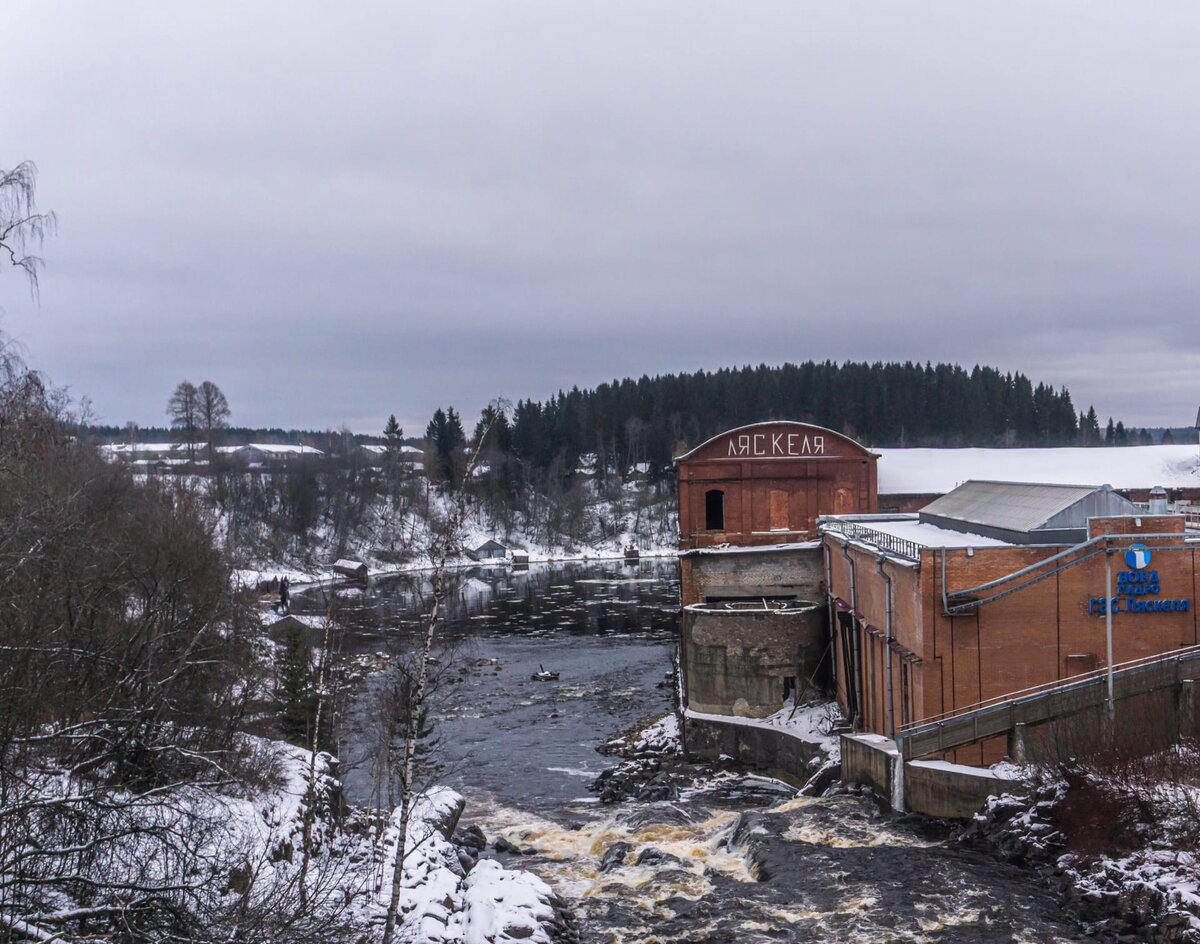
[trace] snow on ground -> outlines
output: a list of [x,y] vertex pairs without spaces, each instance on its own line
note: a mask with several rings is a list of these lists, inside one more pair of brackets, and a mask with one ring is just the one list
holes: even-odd
[[[291,744],[247,737],[248,747],[273,762],[274,784],[262,788],[219,790],[192,786],[176,788],[141,807],[147,824],[179,835],[203,837],[202,858],[216,873],[253,862],[252,881],[245,889],[217,880],[195,885],[195,893],[211,914],[238,908],[241,894],[248,896],[248,904],[279,908],[281,892],[305,877],[312,907],[326,920],[366,933],[384,922],[389,901],[400,815],[396,809],[380,842],[361,810],[352,811],[344,824],[337,816],[339,784],[336,778],[336,759],[325,753],[314,755]],[[410,820],[400,902],[399,941],[428,944],[503,944],[515,940],[551,944],[551,929],[560,924],[562,904],[547,884],[532,874],[504,868],[499,863],[463,855],[450,838],[466,801],[449,788],[433,787],[415,802]],[[131,829],[125,839],[112,845],[105,882],[175,882],[175,863]],[[311,805],[312,856],[306,871],[302,871],[305,823]],[[66,777],[47,780],[46,794],[71,793]],[[85,903],[61,899],[59,911],[66,914]]]
[[1200,487],[1200,450],[1194,445],[1116,447],[911,449],[878,448],[878,490],[880,494],[945,494],[969,479],[1068,484],[1109,484],[1116,488],[1183,487]]
[[286,566],[272,567],[266,566],[261,569],[241,568],[232,570],[231,581],[236,588],[244,588],[255,589],[261,584],[286,577],[292,586],[310,583],[323,579],[332,579],[334,575],[331,570],[324,574],[317,572],[310,572]]
[[[448,839],[466,802],[450,788],[434,787],[416,802],[409,825],[400,910],[405,916],[400,939],[425,944],[496,944],[517,939],[538,944],[552,944],[548,926],[556,920],[555,894],[545,882],[531,873],[506,869],[494,860],[480,860],[468,871],[464,869],[458,848]],[[385,842],[388,850],[383,863],[383,875],[391,877],[397,837],[399,833],[400,809],[395,810]],[[376,897],[376,908],[385,908],[391,893],[390,881],[384,881]]]
[[[485,566],[512,566],[512,560],[476,561],[465,553],[495,538],[513,549],[527,552],[529,564],[560,561],[623,560],[626,546],[637,545],[643,558],[676,556],[678,538],[673,498],[661,500],[671,506],[658,511],[666,516],[640,536],[627,519],[628,528],[604,539],[585,544],[569,544],[536,540],[519,530],[509,533],[497,530],[480,510],[472,510],[463,526],[458,544],[465,552],[448,562],[455,569]],[[426,519],[415,513],[396,521],[388,520],[384,502],[371,512],[367,525],[351,539],[342,556],[367,564],[370,577],[429,570],[433,564],[427,552],[434,539]],[[296,561],[252,560],[234,572],[236,584],[253,587],[272,578],[287,576],[292,587],[346,579],[332,573],[333,554],[320,550],[336,543],[324,522],[314,529],[308,563]],[[394,534],[402,534],[410,555],[402,561],[380,559]],[[615,504],[599,502],[596,514],[609,520],[634,517],[630,511],[618,515]],[[431,498],[435,515],[444,515],[450,499],[436,495]],[[226,534],[225,522],[217,520],[217,536]],[[632,495],[637,487],[630,482],[625,491]]]

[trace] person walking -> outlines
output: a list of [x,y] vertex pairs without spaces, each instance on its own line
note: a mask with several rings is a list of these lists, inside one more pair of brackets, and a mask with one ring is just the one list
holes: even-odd
[[290,608],[289,580],[285,575],[280,582],[280,607],[283,613],[289,612]]

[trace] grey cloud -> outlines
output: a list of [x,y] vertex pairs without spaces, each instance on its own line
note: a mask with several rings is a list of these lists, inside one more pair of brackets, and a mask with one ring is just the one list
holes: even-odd
[[[228,391],[239,423],[376,428],[393,411],[412,429],[441,402],[472,412],[497,394],[515,399],[617,376],[811,357],[980,361],[1070,386],[1078,402],[1141,425],[1185,421],[1200,398],[1190,367],[1200,355],[1194,324],[1200,243],[1196,47],[1200,11],[1191,4],[897,3],[836,4],[546,3],[318,4],[7,3],[0,12],[5,45],[0,167],[31,157],[42,168],[41,203],[61,214],[61,235],[47,246],[42,308],[32,307],[16,277],[0,276],[1,327],[23,340],[33,361],[93,400],[106,419],[155,421],[175,379],[212,377]],[[1132,364],[1151,373],[1153,393],[1129,380]]]

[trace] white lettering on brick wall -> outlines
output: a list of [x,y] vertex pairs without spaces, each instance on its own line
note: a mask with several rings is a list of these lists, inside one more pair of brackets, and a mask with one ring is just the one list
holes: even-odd
[[729,436],[726,457],[796,457],[825,455],[825,443],[823,435],[816,434],[812,435],[793,432],[787,433],[745,433]]

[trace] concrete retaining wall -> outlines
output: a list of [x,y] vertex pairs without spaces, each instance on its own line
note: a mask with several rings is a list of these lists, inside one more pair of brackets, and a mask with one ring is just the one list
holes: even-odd
[[888,738],[876,735],[853,735],[843,734],[841,740],[842,782],[847,783],[870,784],[878,796],[890,800],[893,793],[893,776],[897,751],[894,743]]
[[722,755],[730,756],[752,769],[797,787],[802,787],[815,772],[824,756],[820,746],[803,740],[785,731],[742,723],[734,718],[724,721],[684,717],[684,742],[689,755],[705,760],[714,761]]
[[975,770],[959,765],[943,765],[939,762],[912,761],[905,764],[904,779],[904,802],[907,810],[941,818],[970,818],[984,806],[989,796],[1005,793],[1013,794],[1024,793],[1025,787],[1021,782],[998,777],[986,769]]
[[[690,756],[713,761],[722,755],[732,756],[750,768],[800,788],[812,777],[824,755],[820,745],[805,741],[784,730],[759,726],[735,719],[723,720],[687,716],[684,723],[684,742]],[[935,761],[910,761],[903,765],[903,809],[937,818],[970,818],[984,806],[989,796],[1023,793],[1027,786],[1020,781],[999,777],[990,771]],[[898,752],[893,741],[880,735],[844,734],[841,738],[841,780],[846,783],[869,784],[879,798],[894,806],[894,779]]]
[[810,546],[785,550],[769,549],[720,553],[715,551],[701,552],[685,552],[681,557],[681,599],[685,605],[716,598],[767,596],[773,597],[792,596],[798,599],[823,600],[824,558],[819,541]]
[[[1024,793],[1026,786],[1023,782],[997,776],[990,770],[932,761],[907,761],[903,767],[903,810],[940,818],[970,818],[984,806],[989,796]],[[841,737],[842,782],[870,784],[878,796],[895,806],[894,780],[898,755],[894,741],[877,735],[846,734]]]

